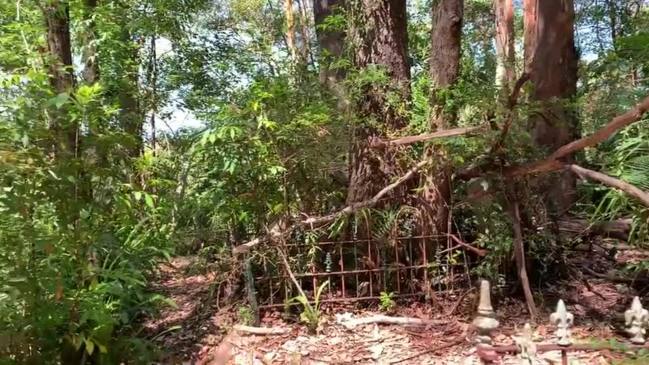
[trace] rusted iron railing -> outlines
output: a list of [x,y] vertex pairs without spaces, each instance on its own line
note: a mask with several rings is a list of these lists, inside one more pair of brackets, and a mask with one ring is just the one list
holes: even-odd
[[530,324],[526,323],[520,336],[514,337],[516,345],[493,345],[493,332],[498,328],[499,324],[491,304],[490,285],[488,281],[482,280],[477,315],[473,322],[478,332],[476,340],[476,352],[483,363],[492,363],[498,361],[503,354],[517,354],[522,364],[528,365],[538,363],[537,353],[551,351],[561,351],[562,365],[568,365],[568,358],[567,353],[573,351],[596,351],[601,350],[624,351],[634,351],[649,348],[645,338],[646,329],[649,325],[649,312],[642,307],[639,297],[634,297],[630,309],[625,312],[625,330],[630,337],[630,344],[624,343],[617,345],[609,343],[573,343],[570,329],[574,323],[574,317],[567,309],[563,301],[559,299],[555,312],[551,314],[550,321],[555,327],[555,342],[538,344],[533,341],[533,331]]
[[[452,290],[454,284],[466,284],[470,281],[468,266],[460,260],[451,259],[451,255],[459,255],[463,251],[447,248],[447,236],[423,235],[385,239],[361,239],[345,241],[323,241],[311,243],[292,243],[283,245],[283,249],[292,260],[291,265],[295,277],[305,292],[313,293],[323,281],[329,281],[329,285],[320,302],[347,302],[379,300],[382,292],[391,293],[391,298],[426,297],[437,291]],[[261,269],[255,276],[255,285],[261,308],[283,307],[296,293],[284,267],[271,257],[267,257],[257,264]]]

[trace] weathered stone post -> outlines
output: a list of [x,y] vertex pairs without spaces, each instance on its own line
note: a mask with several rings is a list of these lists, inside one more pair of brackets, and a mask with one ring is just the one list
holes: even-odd
[[490,284],[487,280],[481,280],[480,291],[479,304],[476,317],[473,322],[473,325],[477,328],[478,335],[476,338],[477,352],[483,361],[491,357],[496,357],[496,353],[485,348],[492,345],[491,333],[498,327],[499,323],[497,319],[491,303]]

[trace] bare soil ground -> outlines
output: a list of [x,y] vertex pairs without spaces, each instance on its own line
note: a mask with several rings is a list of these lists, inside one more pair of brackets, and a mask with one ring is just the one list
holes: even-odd
[[[376,309],[354,305],[330,305],[323,307],[324,317],[320,332],[312,335],[294,318],[277,311],[262,312],[261,325],[266,327],[285,328],[288,333],[280,335],[246,335],[233,330],[233,326],[240,322],[237,306],[218,307],[215,293],[215,273],[191,274],[192,257],[180,257],[161,267],[156,289],[170,297],[178,306],[164,309],[160,316],[145,322],[146,333],[167,353],[162,363],[175,364],[408,364],[479,364],[473,344],[474,333],[470,324],[477,304],[475,292],[453,294],[430,303],[413,302],[400,304],[392,315],[439,320],[426,328],[409,328],[391,325],[366,325],[350,330],[336,322],[336,314],[347,313],[362,317],[377,313]],[[575,317],[573,336],[576,342],[620,338],[612,325],[628,304],[633,292],[623,285],[598,278],[583,278],[566,283],[557,283],[555,292],[544,293],[544,298],[564,298]],[[511,344],[527,319],[524,302],[496,298],[494,305],[501,324],[495,336],[496,344]],[[540,342],[552,342],[554,328],[547,319],[556,300],[548,299],[547,307],[542,305],[540,318],[535,328],[535,338]],[[609,364],[620,358],[619,354],[607,352],[570,353],[571,364]],[[541,363],[560,364],[559,353],[540,353]],[[505,358],[503,363],[521,364],[519,359]]]

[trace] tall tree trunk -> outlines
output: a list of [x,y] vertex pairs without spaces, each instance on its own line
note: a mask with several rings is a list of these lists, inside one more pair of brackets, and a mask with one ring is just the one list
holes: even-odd
[[[573,109],[567,105],[575,95],[577,78],[577,57],[574,41],[574,9],[572,0],[525,0],[524,7],[525,45],[525,66],[533,87],[531,100],[538,103],[538,112],[530,118],[531,127],[534,141],[539,147],[552,151],[578,137],[579,131]],[[545,199],[551,214],[560,215],[566,212],[574,202],[576,197],[575,176],[566,170],[543,180],[541,190],[547,193]],[[573,158],[569,156],[566,162],[570,162]]]
[[[356,105],[359,118],[362,122],[354,128],[354,133],[350,156],[350,183],[347,199],[348,204],[368,199],[386,185],[389,177],[395,173],[395,165],[392,157],[387,155],[384,151],[376,151],[369,147],[371,141],[385,135],[388,131],[403,127],[406,123],[406,118],[402,111],[410,96],[410,69],[407,57],[407,17],[405,0],[362,0],[352,11],[358,15],[357,23],[352,29],[354,39],[358,41],[355,57],[355,65],[363,70],[375,65],[386,72],[389,80],[387,85],[371,85],[364,90],[362,99]],[[388,102],[389,95],[397,95]]]
[[515,66],[515,40],[514,17],[514,9],[513,0],[494,0],[494,7],[496,26],[496,35],[495,39],[497,58],[497,70],[496,75],[497,79],[497,83],[503,91],[503,95],[507,96],[514,85],[516,75]]
[[84,81],[88,84],[92,84],[98,81],[100,74],[98,60],[98,55],[96,43],[98,38],[97,33],[96,24],[93,17],[97,6],[97,0],[84,0],[83,19],[87,26],[84,36],[83,63],[84,63],[83,76]]
[[124,132],[133,139],[127,145],[128,155],[134,158],[140,156],[143,150],[143,131],[144,115],[142,111],[138,95],[139,95],[138,79],[140,60],[140,46],[133,41],[130,32],[124,27],[121,32],[121,41],[125,48],[126,57],[123,61],[125,71],[122,80],[119,81],[120,87],[118,91],[118,99],[121,108],[120,117],[121,126]]
[[[442,92],[455,84],[459,76],[460,68],[462,26],[463,14],[463,0],[437,0],[433,3],[432,16],[432,23],[430,67],[430,73],[432,85],[431,94],[431,106],[432,112],[429,123],[429,130],[444,129],[455,122],[455,113],[444,108],[446,102],[442,96]],[[431,224],[435,234],[444,234],[449,232],[448,221],[451,188],[450,183],[450,172],[445,151],[439,146],[428,146],[426,153],[428,157],[435,160],[425,177],[423,197],[427,204],[430,211]]]
[[293,4],[293,0],[284,0],[284,6],[286,21],[287,30],[286,35],[287,45],[294,61],[297,61],[297,56],[298,54],[296,50],[295,39],[295,25]]
[[[47,41],[49,56],[50,83],[55,93],[72,93],[74,85],[74,76],[72,62],[70,27],[69,5],[67,1],[52,0],[45,3],[42,8],[47,30]],[[68,118],[64,108],[54,113],[50,126],[55,139],[55,153],[59,156],[74,157],[76,153],[78,124]]]
[[344,73],[341,69],[331,68],[331,63],[343,57],[345,33],[341,30],[335,30],[325,27],[326,19],[345,6],[345,0],[313,0],[314,19],[316,30],[316,34],[320,50],[319,65],[320,63],[320,80],[332,90],[336,90],[342,87],[340,83],[344,77]]

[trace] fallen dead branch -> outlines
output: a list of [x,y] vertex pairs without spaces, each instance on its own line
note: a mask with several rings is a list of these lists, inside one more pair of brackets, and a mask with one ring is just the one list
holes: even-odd
[[432,346],[429,348],[404,358],[397,360],[392,361],[388,364],[396,364],[405,362],[419,357],[429,353],[433,353],[455,346],[457,346],[465,342],[463,335],[453,341],[437,346]]
[[337,315],[337,322],[348,329],[353,329],[357,326],[371,324],[388,324],[414,327],[438,325],[444,323],[448,323],[448,321],[438,321],[407,317],[396,317],[381,315],[375,315],[368,317],[354,318],[350,316],[341,315]]
[[440,138],[456,136],[468,134],[485,128],[485,126],[479,126],[475,127],[467,127],[441,130],[436,132],[398,138],[391,140],[374,140],[371,147],[376,148],[383,148],[390,146],[406,145],[429,140]]
[[232,328],[238,332],[246,334],[259,335],[281,335],[289,333],[289,329],[285,328],[263,327],[256,327],[241,325],[236,325]]
[[513,241],[515,260],[519,278],[522,286],[527,307],[532,321],[536,320],[537,311],[532,292],[530,287],[528,275],[527,276],[526,260],[520,216],[519,206],[516,201],[511,201],[509,212],[511,218],[514,236]]
[[352,214],[362,209],[374,206],[386,195],[390,192],[415,176],[417,172],[427,164],[427,159],[419,162],[398,179],[385,187],[370,199],[360,202],[352,204],[334,213],[328,215],[317,217],[310,217],[300,221],[290,226],[283,228],[278,224],[274,225],[272,229],[264,236],[256,238],[241,245],[235,247],[232,252],[236,255],[248,252],[254,247],[264,242],[276,240],[284,237],[293,230],[299,227],[319,227],[323,225],[334,221],[340,217]]
[[587,169],[574,164],[567,165],[567,168],[582,178],[593,180],[622,191],[627,194],[641,201],[645,206],[649,207],[649,193],[645,192],[633,185],[621,180],[596,171]]
[[611,221],[595,222],[590,222],[584,219],[568,218],[564,217],[558,221],[558,227],[561,232],[573,236],[582,236],[600,235],[600,236],[616,238],[624,241],[628,240],[632,224],[632,219],[628,218],[620,219]]

